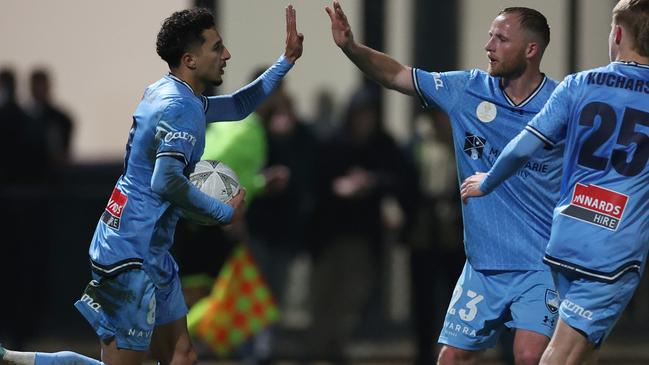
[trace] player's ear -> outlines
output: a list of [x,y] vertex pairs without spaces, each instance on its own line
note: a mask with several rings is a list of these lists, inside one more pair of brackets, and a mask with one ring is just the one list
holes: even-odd
[[186,52],[181,57],[181,64],[182,64],[187,68],[193,70],[195,70],[197,66],[196,61],[196,57],[192,53]]
[[622,27],[619,25],[615,25],[614,30],[614,38],[613,38],[616,45],[620,45],[621,41],[622,41],[623,31]]
[[527,44],[526,55],[527,58],[529,59],[533,58],[540,52],[540,48],[538,43],[536,42],[531,42]]

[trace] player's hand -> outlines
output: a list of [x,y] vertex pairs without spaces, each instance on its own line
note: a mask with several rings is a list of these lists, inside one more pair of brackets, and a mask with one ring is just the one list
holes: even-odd
[[480,185],[486,176],[486,173],[476,172],[477,173],[465,179],[461,186],[461,190],[460,190],[462,201],[466,204],[470,197],[479,197],[485,195],[480,189]]
[[229,224],[232,224],[242,219],[244,212],[245,206],[244,201],[245,203],[245,198],[246,192],[245,188],[241,187],[238,193],[226,203],[234,208],[234,212],[231,220]]
[[340,4],[337,0],[333,0],[333,9],[327,6],[325,9],[331,20],[331,26],[332,34],[335,44],[342,49],[346,49],[350,47],[353,42],[353,34],[346,16]]
[[290,63],[294,64],[297,59],[301,57],[303,50],[303,45],[304,35],[297,32],[296,23],[296,14],[295,10],[292,5],[288,5],[286,9],[286,45],[285,56],[289,61]]

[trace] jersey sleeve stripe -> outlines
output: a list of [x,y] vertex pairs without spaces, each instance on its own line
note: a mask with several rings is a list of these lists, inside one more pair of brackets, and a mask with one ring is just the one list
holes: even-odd
[[565,261],[546,254],[543,259],[544,262],[549,265],[557,268],[574,272],[591,278],[595,280],[611,283],[616,281],[624,274],[629,271],[639,271],[641,267],[641,262],[637,261],[630,261],[611,272],[604,272],[590,269]]
[[188,163],[187,159],[184,154],[179,152],[175,152],[171,151],[172,152],[161,152],[156,155],[156,159],[157,158],[164,156],[167,156],[175,158],[179,160],[187,165]]
[[529,125],[528,124],[525,128],[525,130],[526,130],[534,135],[538,138],[549,148],[553,148],[555,147],[555,143],[544,135],[541,132]]
[[143,260],[139,258],[129,258],[110,265],[103,265],[96,262],[91,259],[90,261],[91,265],[91,269],[96,273],[102,276],[109,277],[115,276],[123,272],[131,269],[142,268],[143,264]]
[[412,80],[413,78],[413,84],[414,86],[420,101],[422,107],[427,108],[429,105],[420,89],[418,78],[416,74],[417,69],[413,67],[411,70]]

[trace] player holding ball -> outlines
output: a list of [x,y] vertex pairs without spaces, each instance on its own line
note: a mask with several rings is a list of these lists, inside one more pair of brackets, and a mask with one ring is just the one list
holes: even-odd
[[123,365],[141,364],[150,348],[153,358],[164,364],[194,364],[197,356],[191,345],[186,323],[187,310],[181,290],[177,264],[169,252],[173,242],[174,231],[182,209],[208,217],[222,224],[230,224],[241,216],[244,194],[243,190],[226,204],[200,191],[185,175],[204,153],[206,121],[241,120],[254,110],[272,91],[302,54],[303,35],[296,31],[296,13],[291,5],[286,10],[286,47],[284,55],[255,81],[231,95],[205,98],[202,94],[208,84],[220,85],[227,62],[231,56],[215,26],[214,17],[208,10],[198,8],[176,12],[165,20],[157,36],[157,52],[169,66],[170,72],[146,89],[134,115],[126,149],[123,174],[118,180],[97,226],[89,250],[93,279],[75,305],[92,326],[100,339],[102,362],[71,352],[49,353],[30,353],[10,351],[0,347],[0,359],[11,364],[29,365],[68,364],[98,364]]

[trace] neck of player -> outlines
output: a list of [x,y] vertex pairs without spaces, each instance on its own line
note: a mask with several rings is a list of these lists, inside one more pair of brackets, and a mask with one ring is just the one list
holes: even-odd
[[206,87],[205,82],[197,77],[191,72],[189,72],[181,67],[177,68],[171,69],[171,73],[175,76],[189,84],[194,92],[195,95],[201,95],[205,91]]
[[509,98],[516,104],[518,104],[527,99],[537,88],[545,76],[540,72],[539,68],[529,67],[520,75],[513,78],[504,78],[502,79],[504,90]]
[[615,61],[626,62],[634,62],[638,64],[647,65],[649,65],[649,57],[644,57],[631,50],[620,50],[615,59]]

